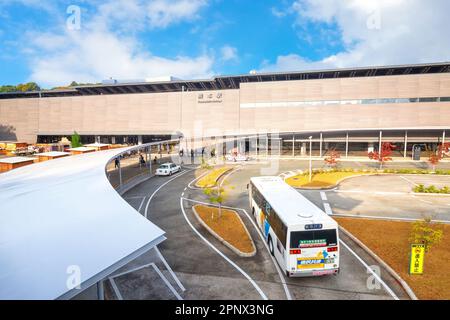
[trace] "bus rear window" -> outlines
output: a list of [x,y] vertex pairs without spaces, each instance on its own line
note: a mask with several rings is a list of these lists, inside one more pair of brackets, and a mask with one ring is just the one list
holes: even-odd
[[329,246],[337,246],[337,235],[335,229],[331,229],[329,230],[300,231],[290,232],[290,248],[309,248]]

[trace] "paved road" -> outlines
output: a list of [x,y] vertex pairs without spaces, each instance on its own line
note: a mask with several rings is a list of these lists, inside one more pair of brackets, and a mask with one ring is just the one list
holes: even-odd
[[450,187],[450,176],[442,176],[426,177],[419,175],[390,175],[386,176],[374,176],[356,177],[343,181],[339,187],[334,190],[321,192],[325,193],[328,201],[323,201],[320,191],[299,191],[324,210],[324,203],[329,203],[333,214],[346,215],[352,216],[385,217],[399,219],[419,219],[430,218],[434,220],[450,222],[450,196],[442,195],[437,196],[424,194],[419,195],[411,193],[415,184],[420,184],[442,186],[446,185]]
[[[123,197],[143,215],[147,214],[148,218],[167,232],[167,240],[162,243],[160,249],[184,285],[187,289],[182,295],[184,299],[261,299],[266,297],[270,299],[286,299],[289,295],[294,299],[390,299],[394,298],[383,286],[376,288],[368,287],[367,282],[372,276],[360,259],[371,265],[376,263],[353,245],[349,239],[341,238],[344,242],[354,249],[354,254],[343,245],[341,247],[341,271],[340,275],[315,278],[297,278],[293,279],[280,275],[257,230],[243,210],[238,210],[251,234],[257,248],[257,256],[250,258],[240,258],[207,233],[195,219],[191,210],[192,202],[181,198],[205,202],[205,196],[198,190],[192,190],[186,186],[196,178],[193,170],[170,178],[153,178],[126,193]],[[280,161],[277,168],[269,163],[247,165],[235,172],[227,178],[228,183],[236,188],[230,192],[226,205],[244,209],[249,212],[246,186],[250,177],[263,174],[277,174],[287,170],[298,169],[301,164],[297,161]],[[125,297],[145,298],[152,295],[145,290],[137,297],[135,292],[136,287],[139,283],[131,278],[133,285],[127,285],[126,277],[137,277],[127,274],[120,285]],[[382,271],[381,277],[390,289],[401,299],[407,298],[403,291],[387,273]]]

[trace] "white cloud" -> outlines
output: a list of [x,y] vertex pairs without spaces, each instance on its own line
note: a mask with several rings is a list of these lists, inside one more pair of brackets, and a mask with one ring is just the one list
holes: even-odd
[[179,23],[183,21],[192,21],[199,18],[199,11],[207,5],[207,0],[153,0],[149,1],[141,0],[110,0],[98,6],[98,16],[95,18],[98,24],[108,25],[111,27],[119,27],[123,29],[132,30],[149,28],[165,28],[173,24]]
[[22,52],[33,52],[29,54],[31,73],[30,80],[38,82],[41,86],[48,87],[66,85],[72,81],[83,82],[97,82],[111,77],[118,79],[141,79],[169,75],[181,78],[201,78],[211,76],[214,60],[208,52],[193,57],[179,56],[168,58],[154,55],[143,47],[141,41],[132,28],[133,24],[142,30],[159,27],[163,28],[181,21],[196,18],[198,11],[207,1],[195,0],[187,1],[183,0],[173,1],[157,0],[153,1],[121,0],[104,3],[97,7],[98,14],[90,18],[82,14],[81,30],[69,30],[65,28],[46,33],[30,32],[26,35],[27,40],[26,45],[22,48]]
[[226,45],[221,48],[221,59],[226,62],[229,61],[234,61],[238,60],[238,50],[234,47],[227,45]]
[[[74,80],[78,82],[97,82],[110,77],[118,79],[140,79],[168,75],[184,78],[197,78],[206,77],[212,74],[213,59],[206,54],[196,57],[187,57],[181,56],[171,59],[155,56],[139,50],[139,43],[133,38],[120,37],[112,33],[104,31],[91,31],[85,32],[68,32],[63,39],[58,35],[49,34],[37,36],[33,43],[40,51],[40,56],[33,60],[31,66],[32,70],[31,79],[45,86],[55,86],[69,83]],[[44,43],[59,43],[58,48],[48,47]]]
[[178,1],[170,0],[154,0],[149,3],[147,8],[147,12],[150,23],[153,27],[166,27],[175,21],[186,20],[191,20],[196,18],[198,12],[202,7],[206,5],[206,0],[176,0]]
[[332,25],[340,30],[340,37],[344,47],[342,51],[317,61],[310,61],[294,53],[278,57],[274,63],[263,63],[262,67],[263,71],[309,69],[397,64],[417,63],[446,61],[450,60],[450,20],[447,15],[450,10],[450,2],[446,0],[423,1],[419,0],[325,0],[319,1],[306,0],[294,2],[291,8],[295,13],[297,18],[296,25],[301,30],[308,23],[324,24],[328,26]]

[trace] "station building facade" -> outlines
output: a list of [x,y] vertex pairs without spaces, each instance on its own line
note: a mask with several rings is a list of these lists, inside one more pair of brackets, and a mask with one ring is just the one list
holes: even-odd
[[323,156],[333,147],[346,156],[366,156],[368,151],[379,149],[382,142],[393,142],[396,146],[396,156],[409,157],[415,144],[425,150],[431,150],[450,138],[450,63],[428,64],[262,74],[217,77],[205,80],[129,83],[118,83],[75,87],[66,89],[37,92],[0,94],[0,140],[15,140],[29,142],[53,142],[78,131],[84,143],[95,142],[139,144],[174,137],[182,137],[182,145],[187,150],[203,145],[226,142],[237,147],[243,152],[267,155],[301,156],[309,153],[309,142],[314,156]]

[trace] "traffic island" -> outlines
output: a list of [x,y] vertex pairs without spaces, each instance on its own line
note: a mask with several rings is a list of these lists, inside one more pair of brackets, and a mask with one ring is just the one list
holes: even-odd
[[256,248],[250,234],[238,213],[234,210],[226,209],[222,208],[220,214],[219,208],[210,206],[200,205],[194,205],[192,209],[197,219],[212,235],[236,254],[242,257],[253,257],[256,253]]
[[351,218],[333,217],[342,227],[366,246],[381,259],[403,279],[411,288],[419,299],[446,300],[450,299],[450,275],[445,270],[447,267],[447,261],[450,261],[450,253],[447,248],[450,244],[450,225],[446,224],[440,224],[439,226],[443,231],[443,238],[441,242],[433,247],[425,256],[424,267],[424,273],[421,275],[409,275],[410,245],[410,235],[412,228],[412,222],[395,221],[376,219]]
[[292,176],[286,179],[285,182],[295,188],[304,189],[328,189],[332,188],[337,187],[339,183],[346,179],[353,177],[364,175],[376,174],[377,173],[365,172],[341,171],[325,171],[321,172],[313,172],[311,181],[309,181],[309,173],[307,172]]
[[231,170],[232,170],[232,167],[222,167],[220,168],[212,169],[211,171],[207,173],[196,181],[195,186],[195,187],[200,188],[210,188],[216,186],[218,180],[225,174]]

